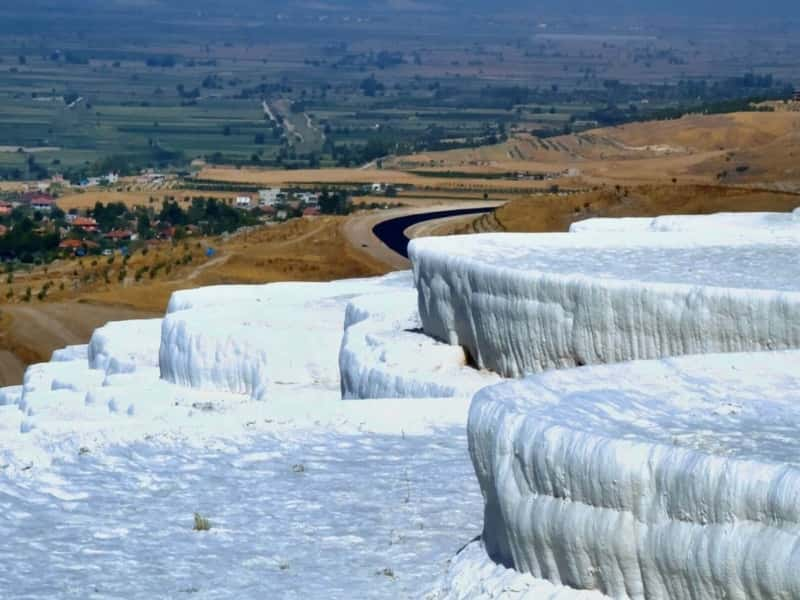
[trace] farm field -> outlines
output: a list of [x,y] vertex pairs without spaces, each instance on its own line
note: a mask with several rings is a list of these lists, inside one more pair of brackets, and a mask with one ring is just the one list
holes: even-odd
[[651,117],[663,118],[697,110],[729,112],[749,98],[782,99],[790,97],[799,54],[791,24],[779,31],[754,23],[736,22],[737,35],[704,20],[619,25],[613,18],[588,17],[581,25],[563,17],[543,26],[539,16],[504,12],[465,14],[429,13],[422,20],[416,7],[332,8],[322,4],[255,16],[249,4],[233,14],[205,5],[203,22],[181,8],[152,2],[145,14],[135,2],[124,1],[80,17],[63,2],[44,16],[35,6],[0,8],[0,158],[0,179],[31,179],[57,173],[76,179],[110,170],[132,173],[146,167],[192,172],[204,164],[286,168],[349,167],[381,163],[386,157],[492,145],[517,135],[536,135],[542,149],[560,148],[559,136]]
[[208,181],[250,183],[264,185],[340,185],[382,182],[423,190],[423,194],[456,197],[491,193],[493,197],[508,198],[553,191],[556,185],[560,191],[580,191],[603,185],[679,184],[753,186],[786,191],[800,191],[800,110],[778,110],[774,112],[741,112],[722,115],[689,115],[677,120],[642,122],[546,139],[518,133],[503,143],[471,149],[417,153],[393,157],[385,161],[382,168],[294,170],[204,168],[198,177]]

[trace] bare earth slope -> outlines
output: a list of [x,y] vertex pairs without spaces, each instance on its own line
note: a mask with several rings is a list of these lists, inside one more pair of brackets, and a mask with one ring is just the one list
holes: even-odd
[[800,194],[785,193],[718,186],[651,185],[626,188],[604,188],[582,194],[561,197],[543,196],[515,200],[505,205],[492,214],[483,216],[470,223],[449,227],[444,226],[436,231],[429,232],[437,235],[499,231],[520,232],[543,232],[566,231],[573,222],[594,217],[653,217],[661,215],[690,214],[707,214],[719,212],[736,212],[765,211],[788,212],[800,206]]
[[781,110],[773,112],[749,112],[720,115],[691,115],[674,120],[644,122],[543,139],[520,133],[502,144],[472,149],[424,153],[396,158],[386,164],[392,169],[475,172],[519,172],[546,173],[555,177],[554,181],[591,184],[606,183],[630,184],[663,182],[676,178],[681,183],[749,183],[778,184],[785,189],[800,190],[800,170],[797,159],[800,154],[800,111]]
[[138,310],[117,306],[105,306],[93,304],[73,302],[58,302],[27,305],[16,305],[3,307],[4,326],[0,332],[0,343],[4,350],[0,355],[0,386],[13,385],[21,382],[25,365],[49,360],[53,350],[69,345],[86,343],[95,329],[110,321],[147,318],[158,316],[153,312]]
[[[351,244],[342,230],[345,219],[336,217],[300,218],[277,226],[263,227],[223,239],[206,240],[216,251],[214,258],[208,258],[192,244],[193,262],[172,269],[168,274],[162,268],[154,278],[146,276],[135,282],[132,274],[143,265],[159,262],[172,262],[186,253],[182,245],[153,248],[145,257],[138,251],[128,266],[128,276],[123,284],[116,279],[121,261],[114,262],[108,284],[100,274],[89,283],[73,290],[73,269],[108,269],[104,259],[97,267],[79,266],[77,261],[64,261],[50,265],[47,273],[40,267],[31,272],[17,274],[17,292],[12,302],[6,301],[0,308],[0,376],[0,385],[12,385],[20,383],[25,365],[48,359],[53,350],[67,345],[87,343],[93,330],[109,321],[144,318],[163,315],[172,291],[226,283],[263,283],[275,281],[324,281],[383,274],[390,269],[387,265],[365,254]],[[53,281],[52,290],[44,301],[37,300],[36,293],[45,281]],[[29,302],[22,301],[21,289],[32,287],[35,296]],[[60,283],[66,283],[65,290],[60,290]]]

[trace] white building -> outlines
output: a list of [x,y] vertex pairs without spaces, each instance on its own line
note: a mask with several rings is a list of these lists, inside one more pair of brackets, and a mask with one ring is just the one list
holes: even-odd
[[251,197],[247,196],[238,196],[235,201],[235,207],[243,209],[250,209],[252,201]]
[[259,204],[262,206],[273,206],[278,203],[279,197],[281,194],[281,188],[269,188],[265,189],[259,190]]
[[319,205],[319,194],[312,192],[304,192],[298,195],[298,197],[304,204],[308,206],[315,207]]

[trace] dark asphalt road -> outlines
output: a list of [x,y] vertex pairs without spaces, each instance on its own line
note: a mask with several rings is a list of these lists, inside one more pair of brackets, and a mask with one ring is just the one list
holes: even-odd
[[457,209],[410,215],[388,220],[380,223],[373,228],[374,235],[395,252],[406,258],[408,257],[408,245],[410,241],[404,232],[409,227],[425,221],[473,214],[481,214],[492,212],[495,208],[479,208]]

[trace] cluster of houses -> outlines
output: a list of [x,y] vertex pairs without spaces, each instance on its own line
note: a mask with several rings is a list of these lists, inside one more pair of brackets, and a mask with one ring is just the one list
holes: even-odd
[[30,207],[31,210],[40,212],[44,214],[49,214],[56,205],[55,200],[50,194],[37,191],[26,192],[20,196],[7,201],[0,201],[0,217],[10,215],[14,208],[23,207]]
[[[22,207],[29,207],[33,211],[37,211],[43,214],[49,214],[55,206],[55,201],[53,197],[48,194],[41,192],[36,191],[32,192],[27,192],[11,200],[0,200],[0,218],[9,217],[15,208]],[[0,222],[0,237],[5,236],[8,232],[10,228]]]
[[320,214],[319,201],[321,193],[308,191],[298,192],[291,192],[285,191],[280,188],[268,188],[259,190],[257,197],[242,194],[236,197],[235,206],[242,210],[252,210],[257,208],[263,213],[279,220],[287,219],[289,214],[301,211],[303,216],[316,216]]
[[119,175],[115,173],[110,173],[97,177],[89,177],[80,181],[79,186],[83,188],[89,188],[104,185],[113,185],[119,182]]
[[[139,237],[136,232],[129,229],[117,229],[103,232],[95,218],[72,213],[66,214],[60,213],[58,219],[50,218],[57,207],[56,199],[46,192],[30,191],[7,200],[0,200],[0,217],[10,217],[15,208],[27,209],[26,213],[39,212],[44,217],[36,230],[42,233],[58,233],[60,238],[59,249],[79,256],[105,246],[106,255],[114,251],[109,248],[124,247],[127,243],[136,241]],[[175,235],[175,228],[167,223],[154,223],[158,240],[172,239]],[[0,224],[0,237],[6,235],[13,226]],[[187,234],[199,233],[200,229],[190,225],[186,227]]]

